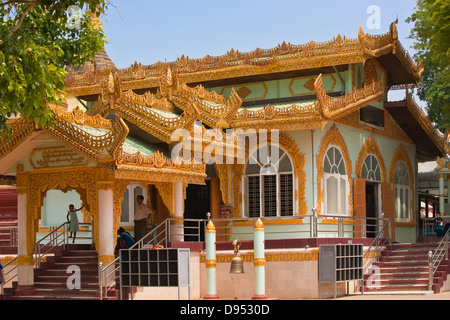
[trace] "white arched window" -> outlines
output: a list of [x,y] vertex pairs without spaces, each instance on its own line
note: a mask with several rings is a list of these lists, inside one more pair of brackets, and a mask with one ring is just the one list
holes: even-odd
[[395,212],[395,217],[396,221],[403,222],[409,222],[411,218],[411,194],[410,179],[408,171],[405,162],[399,161],[395,169],[394,176],[394,180]]
[[[244,185],[245,217],[252,217],[292,216],[294,203],[294,183],[293,166],[290,158],[285,151],[273,145],[270,146],[264,145],[251,153],[245,168],[244,181]],[[265,155],[269,155],[270,161]],[[267,159],[263,162],[261,159]]]
[[335,146],[330,146],[325,154],[323,166],[324,172],[324,213],[330,215],[344,215],[348,214],[348,199],[349,187],[347,174],[344,159],[339,148]]
[[375,155],[371,154],[368,154],[365,159],[362,168],[361,177],[369,181],[380,182],[382,181],[381,176],[381,169],[378,161]]

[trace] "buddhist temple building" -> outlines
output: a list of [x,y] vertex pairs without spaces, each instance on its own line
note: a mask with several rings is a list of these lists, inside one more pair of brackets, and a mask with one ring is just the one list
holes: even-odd
[[[416,242],[419,228],[418,163],[446,158],[449,138],[437,130],[407,90],[418,85],[424,68],[422,63],[414,61],[399,42],[395,21],[387,34],[373,35],[365,33],[361,27],[357,38],[351,39],[339,35],[326,42],[311,42],[299,45],[284,42],[272,49],[256,49],[250,52],[240,52],[233,49],[221,56],[196,59],[182,56],[175,61],[143,65],[136,63],[125,69],[117,68],[104,51],[97,55],[94,62],[81,67],[69,68],[65,81],[66,101],[60,105],[47,105],[54,113],[53,126],[44,127],[20,118],[10,120],[11,135],[0,141],[0,177],[18,189],[18,287],[33,286],[33,259],[38,233],[47,226],[64,224],[69,204],[84,205],[81,214],[83,221],[92,225],[92,241],[98,254],[98,261],[107,264],[115,259],[116,231],[122,226],[132,234],[136,195],[143,195],[153,214],[148,230],[170,218],[170,242],[187,242],[187,220],[207,219],[207,212],[218,227],[220,220],[234,221],[220,241],[232,241],[237,233],[243,241],[252,229],[254,220],[260,218],[264,223],[267,240],[272,232],[286,232],[281,238],[339,237],[344,233],[351,238],[374,238],[379,230],[370,226],[370,220],[391,219],[391,235],[395,242]],[[388,90],[406,90],[405,101],[388,101]],[[307,217],[317,217],[318,229],[323,225],[322,233],[311,233]],[[199,145],[173,156],[181,141]],[[442,177],[449,174],[449,164],[442,159],[438,169]],[[340,236],[331,227],[344,220]],[[260,154],[277,155],[274,161],[264,161]],[[212,155],[213,161],[204,158],[205,153]],[[216,137],[205,139],[208,133]]]

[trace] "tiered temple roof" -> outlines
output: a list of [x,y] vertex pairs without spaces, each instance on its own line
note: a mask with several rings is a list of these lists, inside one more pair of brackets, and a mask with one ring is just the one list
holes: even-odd
[[[129,166],[165,167],[174,170],[190,171],[200,174],[188,181],[201,181],[200,172],[205,168],[198,165],[176,165],[167,158],[172,133],[177,129],[185,129],[192,132],[196,121],[201,121],[203,128],[277,128],[281,131],[320,128],[330,121],[341,121],[360,109],[376,102],[382,102],[390,87],[418,85],[423,69],[423,64],[414,62],[399,41],[395,21],[387,34],[375,36],[365,34],[360,27],[358,39],[348,39],[339,35],[328,42],[312,42],[302,45],[293,45],[285,42],[272,49],[256,49],[250,52],[242,53],[233,49],[221,56],[192,59],[183,56],[172,62],[160,62],[147,66],[136,63],[128,68],[118,70],[104,51],[98,54],[93,64],[69,69],[65,90],[68,94],[94,103],[86,113],[80,110],[65,112],[58,106],[49,106],[55,113],[54,127],[40,128],[30,121],[18,120],[12,126],[13,138],[0,142],[0,158],[5,156],[37,130],[42,130],[95,160],[106,165],[114,164],[118,168]],[[316,76],[316,80],[308,85],[311,94],[305,96],[300,100],[279,99],[266,104],[244,103],[239,93],[232,88],[228,98],[209,89],[213,87],[306,75]],[[397,105],[386,103],[385,107],[407,135],[417,144],[418,153],[425,158],[440,156],[444,153],[445,138],[433,126],[417,105],[407,98],[405,104]],[[330,93],[325,90],[322,75],[346,70],[349,64],[363,63],[366,67],[365,82],[350,92],[336,92]],[[374,61],[388,72],[380,76],[375,71],[371,71],[370,61]],[[141,140],[135,140],[134,149],[129,147],[135,136],[140,136]],[[145,151],[158,149],[155,153]],[[407,118],[400,112],[406,112]]]

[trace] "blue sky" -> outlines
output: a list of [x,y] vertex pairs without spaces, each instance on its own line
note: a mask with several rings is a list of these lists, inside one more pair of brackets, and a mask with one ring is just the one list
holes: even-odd
[[[412,56],[415,51],[410,47],[414,41],[408,39],[411,25],[404,21],[414,11],[416,0],[319,0],[315,1],[297,0],[229,0],[225,1],[211,0],[111,0],[118,8],[111,7],[107,15],[101,18],[108,42],[105,48],[108,54],[118,68],[126,68],[136,61],[145,65],[152,64],[158,61],[172,61],[184,54],[192,58],[199,58],[208,55],[215,56],[224,54],[232,48],[244,52],[253,50],[258,47],[263,49],[272,48],[285,41],[294,44],[302,44],[313,40],[318,42],[330,40],[339,33],[343,36],[356,39],[360,24],[366,33],[381,34],[388,31],[390,23],[398,17],[398,25],[399,39]],[[367,22],[373,13],[367,13],[367,8],[372,5],[380,7],[380,29],[368,29]]]

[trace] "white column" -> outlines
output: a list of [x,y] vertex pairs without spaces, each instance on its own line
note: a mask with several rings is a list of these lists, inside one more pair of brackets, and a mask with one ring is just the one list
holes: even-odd
[[114,230],[113,199],[113,191],[108,189],[109,190],[104,190],[100,189],[98,192],[99,211],[98,214],[98,242],[99,246],[98,250],[99,256],[99,262],[101,262],[105,265],[114,260],[114,250],[117,236],[116,235],[117,230]]
[[444,190],[444,176],[443,174],[439,174],[439,213],[442,215],[446,214],[445,213],[444,204],[445,206],[445,202],[444,195],[445,197]]
[[[179,182],[175,182],[173,185],[173,217],[177,219],[183,219],[184,215],[184,203],[183,188],[183,184]],[[182,220],[175,220],[171,222],[170,229],[170,241],[175,242],[184,242],[184,225]]]

